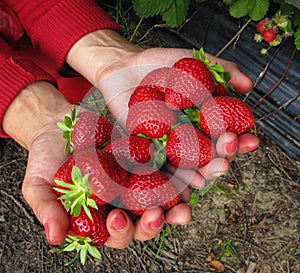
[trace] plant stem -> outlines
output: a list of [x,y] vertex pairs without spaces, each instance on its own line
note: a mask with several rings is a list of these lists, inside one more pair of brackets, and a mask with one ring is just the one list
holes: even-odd
[[232,38],[219,52],[214,56],[217,57],[222,54],[227,47],[230,46],[230,45],[241,33],[249,24],[252,20],[253,19],[248,19],[248,20],[241,28]]
[[145,17],[141,17],[132,34],[129,40],[130,43],[132,43],[135,36],[144,18]]
[[256,108],[260,103],[276,89],[281,83],[285,77],[291,65],[297,50],[295,47],[292,53],[287,66],[280,79],[275,83],[273,87],[269,89],[269,91],[264,94],[251,108],[252,109]]

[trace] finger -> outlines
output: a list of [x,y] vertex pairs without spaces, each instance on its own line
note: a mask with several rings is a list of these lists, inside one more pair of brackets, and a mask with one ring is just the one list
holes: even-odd
[[132,242],[134,233],[134,226],[128,215],[126,214],[124,210],[120,209],[113,209],[108,215],[106,222],[108,231],[110,235],[106,243],[107,246],[113,248],[121,249],[126,247]]
[[182,225],[186,224],[190,222],[192,218],[192,211],[191,207],[187,204],[183,203],[179,203],[181,204],[176,205],[166,212],[165,217],[166,222],[173,225]]
[[219,63],[223,65],[225,71],[230,72],[231,77],[230,82],[235,88],[237,92],[244,94],[247,93],[252,90],[254,85],[252,80],[247,75],[242,72],[237,64],[232,62],[219,59],[216,59],[220,62]]
[[69,229],[69,221],[67,213],[60,201],[57,200],[57,195],[53,191],[52,186],[46,181],[42,179],[36,178],[37,179],[32,178],[32,179],[25,178],[22,189],[23,194],[25,199],[29,205],[33,210],[35,214],[39,220],[44,226],[47,239],[50,245],[57,245],[62,243],[65,239],[67,233]]
[[197,171],[192,169],[188,169],[178,168],[171,164],[167,164],[166,167],[167,171],[174,175],[179,179],[185,183],[186,185],[190,185],[192,187],[201,189],[202,188],[205,186],[205,180],[203,176],[198,172]]
[[137,240],[144,241],[149,240],[155,237],[160,233],[163,228],[164,222],[164,213],[162,208],[161,207],[157,207],[155,208],[147,209],[140,218],[136,221],[136,223],[135,227],[136,227],[134,236]]
[[238,148],[239,140],[236,134],[229,132],[225,132],[227,133],[224,133],[219,137],[217,142],[216,145],[217,154],[221,157],[226,158],[229,162],[233,160],[236,156]]
[[166,174],[170,179],[171,183],[174,185],[177,190],[177,192],[180,196],[182,202],[189,202],[190,198],[190,191],[188,185],[185,183],[180,179],[173,175],[169,173],[166,173]]
[[253,151],[259,147],[260,143],[260,141],[258,137],[254,135],[247,133],[240,136],[239,135],[239,140],[238,153],[241,154]]
[[219,158],[214,158],[211,162],[206,165],[206,166],[199,168],[199,172],[205,179],[210,180],[214,179],[226,173],[229,169],[230,168],[229,163],[226,159],[218,157]]

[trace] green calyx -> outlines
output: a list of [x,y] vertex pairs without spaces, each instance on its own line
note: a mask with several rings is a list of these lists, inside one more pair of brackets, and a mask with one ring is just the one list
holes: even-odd
[[210,60],[211,59],[206,58],[205,53],[203,48],[200,48],[199,51],[193,49],[193,58],[199,60],[203,62],[209,70],[213,76],[216,82],[221,84],[227,88],[231,91],[235,91],[234,87],[229,83],[229,82],[231,78],[230,72],[227,72],[225,71],[223,66],[217,63],[213,65],[212,64]]
[[69,183],[59,180],[55,180],[55,183],[64,189],[57,187],[53,189],[62,194],[58,199],[63,201],[65,207],[67,211],[71,211],[69,212],[76,217],[80,215],[82,207],[83,208],[88,217],[92,220],[92,216],[89,207],[96,209],[98,209],[96,202],[90,196],[92,195],[92,191],[89,186],[88,183],[89,174],[85,174],[83,177],[81,170],[77,166],[73,166],[72,171],[72,175],[71,173],[73,183]]
[[151,138],[141,133],[139,133],[138,136],[144,138],[148,139],[152,141],[154,145],[154,152],[153,156],[154,158],[152,167],[155,169],[160,169],[160,167],[164,165],[167,159],[166,152],[166,145],[168,138],[168,134],[166,134],[159,138]]
[[75,260],[78,256],[80,256],[80,260],[82,265],[85,265],[87,258],[88,255],[91,255],[93,257],[101,260],[102,258],[101,254],[98,249],[94,246],[91,245],[92,241],[92,239],[88,237],[84,237],[69,235],[67,235],[66,239],[66,243],[64,247],[57,252],[61,253],[65,251],[69,252],[74,251],[78,252],[75,258]]
[[198,127],[200,122],[200,110],[197,108],[193,107],[191,108],[187,108],[183,110],[184,114],[182,117],[183,121],[187,120],[187,121],[192,123],[194,125]]
[[79,115],[80,111],[77,111],[75,107],[74,105],[74,107],[71,111],[70,115],[65,116],[64,118],[64,122],[58,122],[57,124],[58,128],[62,130],[63,132],[63,137],[66,141],[65,149],[65,153],[68,151],[73,152],[73,146],[72,135],[74,130],[74,126],[77,122],[79,119]]

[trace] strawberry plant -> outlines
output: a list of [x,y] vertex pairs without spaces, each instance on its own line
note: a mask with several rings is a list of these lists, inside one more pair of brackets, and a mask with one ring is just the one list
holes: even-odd
[[[267,48],[262,48],[261,53],[265,55],[270,47],[279,45],[283,39],[292,36],[294,37],[294,42],[297,50],[300,50],[300,2],[297,0],[262,0],[258,2],[255,0],[223,0],[224,3],[229,6],[229,13],[235,18],[239,18],[247,16],[252,20],[258,22],[256,28],[258,33],[255,35],[254,39],[258,42],[264,41],[270,46]],[[270,6],[276,4],[277,4],[277,11],[268,18],[268,14],[270,11]]]
[[[294,37],[295,45],[298,51],[300,48],[300,4],[299,0],[227,0],[223,0],[223,3],[229,7],[229,12],[232,17],[237,18],[247,17],[253,21],[258,22],[257,33],[255,36],[255,41],[260,42],[264,41],[268,44],[268,48],[263,48],[261,51],[262,54],[266,54],[269,48],[279,45],[283,40],[283,39],[291,36]],[[135,13],[142,18],[147,18],[155,16],[161,16],[168,26],[175,28],[181,26],[185,20],[190,6],[190,0],[166,0],[162,1],[158,0],[132,0]],[[269,17],[267,17],[270,12],[270,7],[275,5],[277,7],[277,11]],[[199,0],[195,2],[203,2],[206,0]]]

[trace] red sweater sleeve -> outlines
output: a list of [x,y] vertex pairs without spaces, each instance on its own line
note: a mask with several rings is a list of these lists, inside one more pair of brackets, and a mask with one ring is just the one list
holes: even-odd
[[66,69],[65,63],[66,55],[73,45],[82,37],[88,33],[100,29],[112,29],[120,31],[120,27],[112,20],[107,15],[94,0],[34,0],[4,0],[8,5],[12,7],[17,14],[24,28],[31,39],[34,46],[36,46],[47,55],[54,60],[60,73]]
[[16,54],[10,46],[2,40],[0,38],[0,103],[0,137],[10,137],[6,134],[5,134],[2,128],[2,121],[6,110],[17,95],[28,85],[36,81],[45,80],[55,84],[55,80],[49,74],[44,71],[34,63],[27,58],[16,55]]

